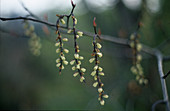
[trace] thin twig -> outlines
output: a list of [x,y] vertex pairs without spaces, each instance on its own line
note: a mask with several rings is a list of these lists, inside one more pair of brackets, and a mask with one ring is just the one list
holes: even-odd
[[164,100],[159,100],[155,102],[152,106],[152,111],[155,111],[156,106],[159,104],[164,104],[165,103]]
[[156,50],[155,54],[157,58],[158,65],[158,69],[161,82],[163,97],[163,101],[165,102],[167,111],[170,111],[170,106],[168,96],[166,83],[165,79],[161,78],[164,76],[162,63],[163,59],[162,54],[159,50]]
[[170,73],[170,71],[161,78],[166,79],[166,76],[167,78]]

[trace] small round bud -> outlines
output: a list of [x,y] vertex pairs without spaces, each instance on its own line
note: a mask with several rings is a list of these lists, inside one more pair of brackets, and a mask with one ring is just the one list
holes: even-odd
[[104,90],[101,88],[102,87],[98,88],[98,92],[100,93]]
[[80,82],[83,82],[85,79],[82,75],[80,78]]
[[91,63],[96,59],[94,58],[92,58],[88,61]]
[[83,34],[83,32],[79,31],[77,31],[77,34],[80,36],[84,35]]
[[98,68],[98,65],[97,64],[94,68],[95,72]]
[[109,96],[105,94],[101,97],[106,98],[110,97]]
[[142,59],[142,57],[139,53],[137,56],[137,61],[141,61]]
[[130,43],[130,47],[133,48],[135,47],[135,45],[133,41],[131,42]]
[[72,75],[75,77],[80,73],[77,72]]
[[63,38],[63,42],[64,40],[65,42],[69,40],[67,38]]
[[75,62],[75,60],[72,60],[70,63],[72,66]]
[[55,65],[58,67],[60,67],[61,63],[59,63]]
[[141,51],[142,47],[142,45],[141,44],[137,44],[137,51]]
[[104,69],[100,67],[98,68],[100,72],[101,71]]
[[77,20],[78,19],[74,18],[75,22],[75,24],[77,24]]
[[102,45],[98,43],[96,44],[97,48],[101,49],[102,47]]
[[70,28],[67,32],[67,33],[71,33],[72,31]]
[[64,68],[63,64],[61,67],[62,71]]
[[66,65],[68,65],[68,61],[64,61],[62,62]]
[[97,71],[94,71],[90,74],[93,76],[95,76],[96,72]]
[[130,40],[134,40],[135,38],[134,34],[131,34],[130,39]]
[[61,23],[64,24],[65,24],[65,23],[64,19],[60,19]]
[[79,69],[80,69],[80,65],[77,65],[76,68]]
[[73,65],[72,70],[75,70],[77,68],[74,66]]
[[97,55],[101,58],[102,57],[102,53],[98,52]]
[[57,50],[56,48],[56,53],[59,53],[60,51],[59,47]]
[[35,26],[31,25],[29,30],[32,32],[34,31],[34,27]]
[[79,37],[79,35],[76,35],[77,40]]
[[79,59],[82,60],[85,58],[83,56],[79,56]]
[[148,84],[148,80],[146,79],[144,79],[144,83],[145,85]]
[[94,80],[97,81],[97,76],[94,76]]
[[54,44],[56,45],[54,46],[59,46],[60,44],[60,42],[58,42]]
[[132,66],[131,68],[131,72],[135,74],[137,74],[137,70],[135,66]]
[[65,54],[66,53],[69,53],[69,50],[68,49],[64,49]]
[[143,79],[139,79],[139,84],[143,84],[144,80],[143,82]]
[[85,68],[81,68],[82,73],[83,72],[86,72],[86,69]]
[[95,82],[94,84],[93,82],[93,87],[97,87],[98,83],[99,82]]
[[81,65],[81,61],[78,61],[78,64]]
[[104,105],[105,103],[104,99],[103,101],[102,99],[100,102],[101,105]]
[[100,72],[99,75],[104,76],[104,73],[102,72]]
[[59,57],[57,60],[56,58],[56,63],[59,63],[60,61]]
[[77,60],[79,58],[79,54],[74,54],[74,56]]
[[61,58],[64,62],[65,58],[64,55],[63,57],[62,55]]

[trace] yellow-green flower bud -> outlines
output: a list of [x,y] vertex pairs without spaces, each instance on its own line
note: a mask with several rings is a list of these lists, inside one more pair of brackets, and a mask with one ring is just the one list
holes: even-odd
[[85,58],[83,56],[79,56],[79,59],[82,60]]
[[97,76],[94,76],[94,80],[97,81]]
[[95,82],[94,84],[93,82],[93,87],[97,87],[98,83],[99,82]]
[[95,76],[96,72],[97,71],[94,71],[90,74],[93,76]]
[[57,50],[56,48],[56,53],[59,53],[60,51],[59,47]]
[[130,41],[130,47],[133,48],[135,47],[135,44],[133,40],[131,43]]
[[137,51],[141,51],[142,47],[142,45],[141,44],[137,44]]
[[64,19],[60,19],[61,23],[64,24],[65,24],[65,23]]
[[101,97],[106,98],[110,97],[109,96],[105,94]]
[[105,103],[104,99],[103,101],[102,99],[100,102],[101,105],[104,105]]
[[102,87],[98,88],[98,92],[100,93],[104,90],[101,88]]
[[25,35],[28,36],[32,33],[28,30],[26,30]]
[[141,61],[142,59],[142,57],[139,53],[137,56],[137,61]]
[[64,68],[63,64],[61,67],[62,71]]
[[73,65],[72,70],[75,70],[77,68],[74,66]]
[[79,37],[79,35],[76,35],[77,40]]
[[80,69],[80,65],[77,65],[76,68],[79,69]]
[[102,57],[102,53],[98,52],[97,55],[101,58]]
[[85,68],[81,68],[82,73],[83,72],[86,72],[86,69]]
[[79,54],[74,54],[75,59],[79,59]]
[[34,27],[35,26],[31,25],[29,30],[32,32],[34,31]]
[[66,65],[68,65],[68,61],[64,61],[62,62]]
[[131,34],[130,39],[130,40],[134,40],[135,38],[134,34]]
[[64,62],[65,58],[64,55],[63,57],[62,55],[61,58]]
[[72,66],[75,62],[75,60],[72,60],[70,63]]
[[137,74],[137,70],[136,67],[132,66],[131,68],[131,72],[135,74]]
[[139,84],[143,84],[144,80],[143,82],[143,79],[139,79]]
[[57,60],[56,58],[56,63],[59,63],[60,61],[59,57]]
[[102,45],[98,43],[96,44],[97,48],[101,49],[102,47]]
[[67,38],[63,38],[63,42],[64,40],[65,42],[69,40]]
[[80,82],[83,82],[85,79],[82,75],[80,78]]
[[78,19],[74,18],[75,22],[75,24],[77,24],[77,20]]
[[69,53],[69,50],[68,49],[64,49],[65,54],[66,53]]
[[80,73],[77,72],[72,75],[75,77]]
[[83,34],[83,32],[79,31],[77,31],[77,34],[80,36],[84,35]]
[[146,79],[144,79],[144,83],[145,85],[148,84],[148,80]]
[[72,31],[70,28],[67,32],[67,33],[71,33]]
[[94,68],[95,72],[98,68],[98,65],[97,64]]
[[81,61],[78,61],[78,64],[81,65]]
[[101,101],[101,98],[99,96],[98,101]]
[[101,71],[104,69],[100,67],[98,68],[100,72]]
[[59,63],[55,65],[58,67],[60,67],[61,63]]
[[102,72],[100,72],[99,75],[104,76],[104,73]]
[[54,44],[56,45],[54,46],[59,46],[60,44],[60,42],[58,42]]
[[91,63],[96,59],[94,58],[92,58],[88,61]]

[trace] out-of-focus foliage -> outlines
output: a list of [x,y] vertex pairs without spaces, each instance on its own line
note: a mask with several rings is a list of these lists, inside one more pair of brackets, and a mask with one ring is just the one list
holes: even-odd
[[[133,111],[147,111],[151,110],[151,107],[154,102],[162,98],[162,94],[157,66],[157,62],[155,58],[142,52],[143,58],[141,64],[144,69],[144,75],[149,81],[148,85],[144,86],[140,86],[135,80],[135,76],[131,73],[130,68],[132,65],[132,59],[129,58],[131,51],[129,48],[108,42],[104,41],[99,41],[102,45],[103,58],[101,60],[101,65],[104,69],[106,75],[100,79],[105,83],[104,90],[109,96],[104,106],[100,106],[99,101],[97,101],[98,95],[96,89],[92,86],[93,82],[93,79],[90,74],[94,66],[87,61],[91,58],[91,53],[93,49],[92,45],[92,38],[84,36],[78,40],[80,48],[80,54],[84,56],[85,60],[83,60],[82,64],[87,70],[85,75],[86,83],[80,83],[78,79],[72,76],[73,72],[70,65],[66,66],[61,75],[59,75],[55,60],[60,56],[55,53],[56,48],[55,45],[55,39],[56,37],[55,30],[48,28],[49,32],[48,34],[44,33],[43,28],[42,30],[43,25],[30,22],[30,23],[34,24],[36,33],[41,39],[42,48],[41,49],[41,55],[37,57],[30,54],[28,43],[29,39],[24,36],[23,25],[21,21],[16,21],[4,22],[0,21],[0,29],[11,31],[8,33],[0,32],[0,109],[43,109],[47,110],[54,109],[62,110],[60,109],[98,110]],[[96,13],[88,6],[88,2],[82,2],[83,5],[88,12],[83,15],[75,15],[78,20],[77,28],[82,29],[80,30],[93,32],[92,22],[94,17],[96,17],[97,27],[101,29],[102,34],[125,38],[129,38],[130,34],[136,30],[137,24],[141,19],[143,26],[140,30],[141,39],[140,37],[141,44],[142,43],[152,47],[157,47],[162,42],[170,37],[170,9],[169,11],[170,4],[170,0],[163,0],[161,3],[161,7],[160,11],[156,13],[152,13],[147,9],[140,8],[132,10],[126,7],[122,1],[117,1],[112,8]],[[68,61],[72,60],[74,52],[73,43],[73,36],[67,35],[62,36],[68,37],[69,41],[65,44],[65,48],[69,49],[70,53],[66,57]],[[56,19],[56,9],[47,12],[50,18],[48,20],[55,23]],[[161,51],[166,55],[170,54],[169,48],[170,44],[161,47]],[[164,73],[168,72],[170,64],[169,62],[164,62]],[[170,92],[170,77],[167,77],[166,81],[167,81],[168,92]],[[163,110],[165,109],[164,105],[158,105],[157,110]],[[20,15],[12,15],[16,17]],[[39,15],[44,15],[45,12]],[[69,13],[68,11],[63,13]],[[142,13],[142,18],[140,18]]]

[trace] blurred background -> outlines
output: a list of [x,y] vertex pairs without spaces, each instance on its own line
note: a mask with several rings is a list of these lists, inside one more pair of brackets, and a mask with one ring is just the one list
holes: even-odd
[[[81,65],[87,69],[87,71],[85,75],[86,83],[80,83],[79,77],[73,78],[73,72],[70,65],[66,66],[61,75],[56,67],[56,59],[60,56],[55,53],[56,47],[54,47],[56,35],[54,30],[42,24],[29,21],[29,24],[34,25],[35,32],[40,38],[41,47],[39,56],[35,56],[31,53],[29,43],[30,38],[25,35],[24,25],[23,20],[17,20],[15,21],[0,21],[0,109],[15,109],[22,110],[24,109],[33,110],[100,110],[131,111],[150,111],[153,103],[158,100],[162,99],[162,93],[158,71],[156,58],[145,53],[141,53],[143,57],[141,64],[143,67],[145,76],[149,81],[148,85],[139,85],[135,80],[135,76],[131,73],[130,68],[132,65],[132,61],[129,57],[131,54],[131,50],[127,47],[119,45],[106,41],[100,41],[103,47],[102,51],[104,55],[100,65],[104,68],[105,76],[101,78],[105,85],[104,87],[105,93],[109,95],[105,105],[102,107],[97,99],[98,95],[97,89],[92,86],[94,81],[90,74],[93,70],[93,65],[87,61],[91,58],[92,48],[91,44],[92,39],[91,37],[83,36],[78,41],[80,48],[80,54],[85,57]],[[167,41],[165,45],[161,45],[160,49],[164,55],[170,55],[170,45],[169,41],[170,35],[170,0],[73,0],[76,4],[75,15],[78,20],[77,28],[83,31],[93,32],[92,22],[94,17],[96,17],[97,28],[100,28],[102,34],[128,39],[131,33],[132,33],[136,30],[138,22],[141,21],[143,25],[139,32],[141,36],[140,42],[154,48],[160,45],[163,41]],[[21,2],[34,14],[43,20],[47,20],[51,23],[55,23],[57,19],[56,14],[69,14],[72,8],[70,0],[0,0],[0,17],[8,17],[27,16],[28,12],[22,7]],[[73,36],[62,34],[70,40],[64,46],[69,49],[70,53],[65,55],[68,61],[73,60]],[[165,74],[170,70],[170,62],[168,61],[163,63]],[[158,105],[155,111],[165,111],[165,106],[163,105]],[[167,77],[166,81],[167,81],[168,94],[170,94],[170,77]]]

